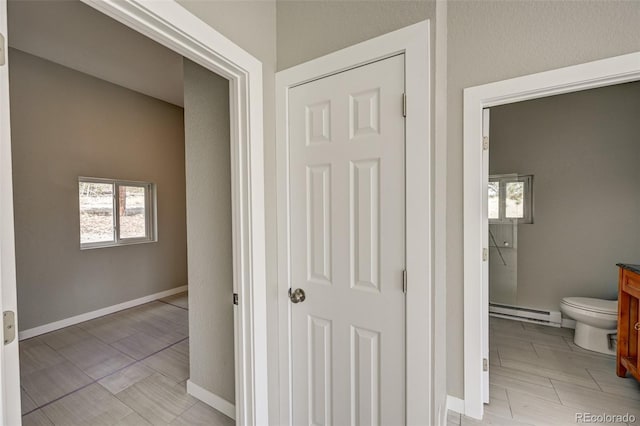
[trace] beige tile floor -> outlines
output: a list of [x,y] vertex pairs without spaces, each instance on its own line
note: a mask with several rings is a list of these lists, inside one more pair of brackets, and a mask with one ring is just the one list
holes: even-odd
[[628,413],[636,417],[635,424],[640,425],[640,384],[631,377],[620,378],[615,375],[615,357],[600,354],[582,349],[573,343],[573,330],[555,328],[496,318],[490,318],[490,403],[485,406],[485,415],[482,422],[449,411],[448,425],[503,425],[576,425],[576,413],[608,414],[612,415]]
[[186,383],[189,373],[188,296],[183,293],[20,342],[22,411],[24,425],[192,425],[225,426],[234,424],[233,420],[186,394]]

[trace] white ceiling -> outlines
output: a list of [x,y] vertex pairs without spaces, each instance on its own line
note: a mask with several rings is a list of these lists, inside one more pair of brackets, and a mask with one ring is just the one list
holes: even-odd
[[183,76],[182,57],[174,52],[123,25],[77,0],[9,0],[8,4],[9,46],[110,82],[176,105],[183,106]]

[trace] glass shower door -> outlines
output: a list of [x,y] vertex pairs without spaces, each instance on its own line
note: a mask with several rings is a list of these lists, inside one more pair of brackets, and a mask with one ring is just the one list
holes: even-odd
[[513,306],[517,305],[517,266],[518,244],[518,226],[521,221],[526,220],[527,212],[525,198],[528,182],[528,177],[514,174],[490,176],[488,188],[489,248],[489,303],[493,304]]

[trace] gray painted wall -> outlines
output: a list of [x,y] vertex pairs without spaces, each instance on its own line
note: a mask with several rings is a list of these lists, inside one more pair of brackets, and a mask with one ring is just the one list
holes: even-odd
[[490,174],[504,174],[514,172],[534,175],[534,223],[518,225],[517,305],[558,311],[561,298],[569,296],[580,296],[613,299],[617,297],[617,262],[640,263],[640,194],[637,187],[640,179],[640,84],[636,82],[491,108],[490,147]]
[[[187,284],[183,110],[177,107],[16,50],[11,49],[9,54],[11,98],[11,112],[19,326],[23,330]],[[154,182],[158,186],[158,242],[80,251],[78,192],[78,175]]]
[[401,1],[377,0],[355,1],[346,0],[332,1],[277,1],[277,59],[278,71],[369,39],[430,18],[435,19],[435,1],[423,0],[411,0]]
[[462,104],[463,88],[499,80],[581,63],[640,50],[640,33],[637,29],[640,21],[640,2],[613,1],[601,2],[596,1],[566,2],[545,1],[527,2],[481,1],[450,1],[448,5],[448,81],[447,226],[447,369],[449,394],[463,398],[463,301],[462,154],[462,135],[463,123]]
[[230,147],[229,84],[227,80],[186,59],[184,63],[185,141],[187,204],[187,228],[189,291],[190,381],[233,403],[235,399],[234,348],[234,330],[232,298],[233,290]]
[[267,298],[268,357],[269,415],[269,424],[275,425],[279,424],[278,375],[278,345],[277,264],[276,211],[275,106],[276,34],[276,2],[272,0],[225,1],[177,0],[181,5],[215,29],[263,62],[264,103],[265,195]]

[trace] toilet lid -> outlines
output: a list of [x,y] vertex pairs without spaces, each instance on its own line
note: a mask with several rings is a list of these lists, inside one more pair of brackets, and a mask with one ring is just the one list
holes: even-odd
[[584,297],[569,297],[562,300],[567,305],[586,310],[593,312],[609,314],[617,314],[618,308],[618,304],[617,300],[608,300]]

